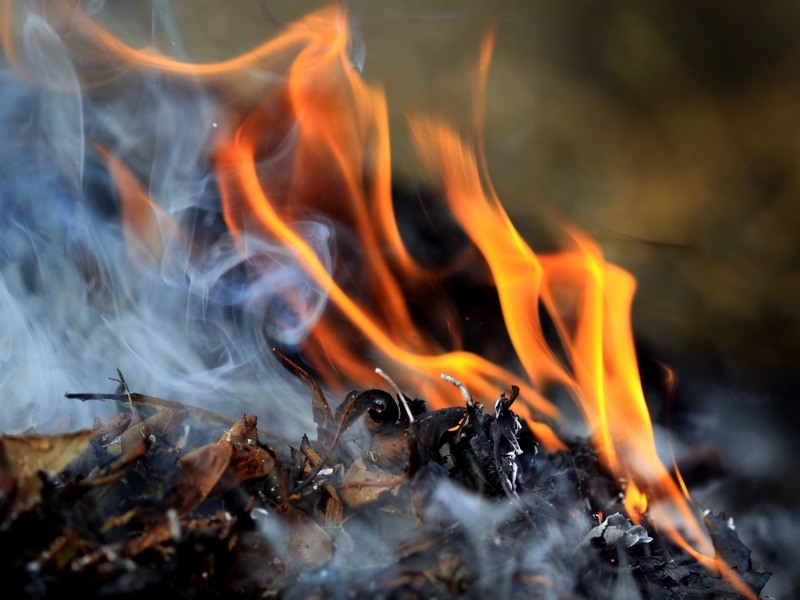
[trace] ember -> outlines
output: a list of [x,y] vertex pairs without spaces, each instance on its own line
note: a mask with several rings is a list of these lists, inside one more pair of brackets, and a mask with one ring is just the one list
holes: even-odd
[[[12,86],[7,119],[25,152],[12,158],[32,189],[16,188],[3,200],[11,219],[4,250],[11,257],[0,299],[32,324],[41,316],[50,328],[67,327],[63,337],[33,345],[43,364],[24,365],[39,372],[65,352],[85,361],[77,375],[46,375],[71,390],[58,408],[30,422],[30,404],[51,406],[51,398],[22,401],[3,428],[33,429],[0,437],[0,570],[18,597],[47,598],[73,591],[101,597],[156,593],[180,597],[484,597],[758,597],[771,575],[752,559],[727,516],[696,508],[679,467],[663,464],[644,394],[629,317],[636,284],[631,274],[606,260],[596,241],[567,226],[554,253],[534,253],[505,211],[490,179],[482,141],[483,96],[496,34],[490,27],[476,56],[473,133],[465,137],[441,119],[411,118],[412,138],[430,177],[428,198],[412,198],[392,179],[387,105],[382,91],[361,78],[359,43],[344,7],[330,4],[283,28],[282,33],[243,54],[217,62],[198,63],[126,42],[79,2],[63,0],[40,12],[36,4],[2,2],[3,77]],[[92,392],[100,370],[119,368],[115,393]],[[485,322],[476,335],[458,327],[475,310]],[[62,293],[55,304],[38,292],[56,283]],[[27,142],[29,124],[51,134]],[[89,312],[72,313],[71,304],[86,305]]]

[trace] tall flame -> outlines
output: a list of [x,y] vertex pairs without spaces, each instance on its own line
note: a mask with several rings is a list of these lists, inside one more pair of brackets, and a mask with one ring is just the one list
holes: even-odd
[[[472,264],[490,274],[521,373],[460,346],[457,332],[445,340],[420,326],[408,294],[436,296],[440,282],[435,271],[419,262],[403,238],[395,210],[414,210],[413,205],[396,207],[392,189],[387,106],[382,90],[364,82],[350,60],[349,22],[345,10],[333,5],[288,26],[280,36],[235,58],[208,64],[183,63],[148,49],[135,49],[120,41],[71,2],[59,2],[49,19],[63,19],[71,34],[63,39],[83,68],[84,84],[100,86],[118,77],[119,67],[152,70],[198,81],[221,98],[224,109],[214,143],[213,164],[227,227],[246,262],[249,280],[256,282],[271,259],[252,248],[267,240],[288,250],[327,301],[324,311],[312,312],[297,340],[303,355],[334,390],[385,383],[374,373],[377,365],[436,407],[455,403],[452,386],[440,377],[445,373],[462,382],[477,398],[490,398],[513,383],[521,386],[522,415],[548,450],[565,448],[551,427],[561,414],[545,393],[556,387],[569,390],[594,434],[601,460],[626,484],[625,505],[630,517],[637,522],[645,515],[700,561],[725,575],[748,597],[753,593],[718,559],[687,494],[660,461],[638,370],[629,316],[636,283],[627,271],[606,262],[599,246],[582,232],[567,227],[568,244],[557,254],[537,255],[515,228],[492,187],[481,151],[480,127],[472,146],[441,120],[413,119],[410,126],[422,161],[439,181],[450,213],[480,255]],[[120,160],[104,150],[110,171],[120,191],[128,236],[150,253],[158,258],[167,237],[179,236],[178,229]],[[348,262],[319,248],[327,243],[309,233],[308,222],[322,217],[357,237],[360,254]],[[3,2],[2,41],[5,56],[25,73],[25,59],[16,53],[12,2]],[[310,308],[302,283],[284,295],[289,320],[300,319]],[[484,82],[494,39],[491,32],[485,39],[478,66],[478,82]],[[452,329],[454,315],[442,310],[440,329]],[[557,340],[545,332],[544,316],[555,326]]]

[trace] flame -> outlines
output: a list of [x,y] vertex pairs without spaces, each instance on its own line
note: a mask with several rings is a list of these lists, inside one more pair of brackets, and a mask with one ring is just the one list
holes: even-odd
[[[521,387],[519,411],[549,451],[566,447],[551,427],[561,414],[545,393],[552,388],[567,389],[594,433],[600,458],[625,485],[625,507],[632,520],[639,522],[644,515],[709,568],[723,573],[745,596],[754,596],[727,565],[718,560],[684,485],[666,469],[659,458],[637,366],[630,317],[636,283],[631,274],[605,260],[601,248],[584,233],[565,226],[567,242],[558,254],[536,254],[515,228],[495,192],[486,169],[480,127],[476,126],[474,143],[467,142],[443,121],[412,119],[411,130],[423,163],[439,181],[449,211],[472,243],[465,259],[493,283],[520,370],[506,367],[461,346],[454,322],[459,316],[445,304],[434,304],[441,282],[437,271],[420,264],[404,240],[394,211],[416,208],[393,205],[387,105],[382,90],[363,81],[349,56],[351,43],[347,13],[337,5],[324,8],[288,26],[281,35],[242,55],[221,62],[194,64],[174,60],[151,49],[136,49],[121,42],[71,2],[61,2],[49,17],[71,30],[65,42],[83,68],[84,85],[111,83],[122,69],[152,70],[198,81],[223,99],[224,113],[214,141],[213,164],[227,227],[255,280],[269,259],[251,248],[264,239],[288,249],[327,300],[327,309],[310,323],[300,350],[333,390],[384,383],[375,373],[376,365],[437,408],[459,401],[451,385],[440,377],[444,373],[462,382],[476,398],[491,398],[514,382]],[[126,232],[134,257],[158,257],[168,238],[179,236],[179,230],[127,168],[109,152],[102,151],[121,195]],[[321,216],[357,237],[360,254],[349,262],[326,258],[317,239],[307,233],[308,220]],[[6,58],[24,72],[27,66],[16,51],[12,2],[2,3],[2,43]],[[449,338],[423,328],[408,297],[429,297]],[[476,88],[484,86],[495,33],[490,30],[480,50]],[[289,311],[304,312],[302,289],[286,299]],[[555,326],[557,341],[545,334],[544,316]],[[476,122],[482,114],[482,95],[476,92]]]

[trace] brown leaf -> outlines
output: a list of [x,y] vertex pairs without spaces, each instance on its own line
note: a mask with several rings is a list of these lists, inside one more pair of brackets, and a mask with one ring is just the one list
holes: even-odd
[[257,417],[253,415],[246,415],[238,420],[232,425],[230,429],[221,436],[220,441],[224,441],[242,444],[250,444],[258,441],[257,421]]
[[303,435],[300,446],[300,451],[304,459],[303,468],[303,477],[309,477],[324,465],[324,461],[317,451],[311,444],[307,436]]
[[119,456],[110,464],[103,468],[94,469],[90,476],[80,481],[77,485],[92,487],[107,485],[116,481],[127,471],[133,467],[135,463],[144,458],[150,447],[149,440],[141,439],[123,455]]
[[399,427],[395,426],[382,429],[375,433],[371,441],[369,455],[378,467],[397,474],[406,470],[411,460],[414,440],[407,426]]
[[223,493],[246,481],[267,476],[276,468],[276,458],[270,451],[257,445],[256,417],[246,415],[220,436],[219,441],[215,444],[209,444],[189,452],[180,459],[178,479],[172,497],[173,506],[189,510],[193,509],[200,505],[209,495]]
[[132,418],[130,414],[122,413],[115,417],[112,421],[104,425],[97,419],[92,430],[93,435],[95,440],[102,444],[107,444],[118,436],[129,427]]
[[326,526],[340,526],[343,521],[343,505],[335,488],[331,485],[326,485],[324,490],[328,493],[328,497],[324,501],[324,508],[322,518]]
[[290,558],[295,562],[308,567],[317,567],[327,563],[333,556],[333,544],[328,534],[314,521],[301,511],[289,507],[283,514],[291,522],[286,541],[286,548]]
[[[231,447],[232,451],[229,462],[230,468],[225,478],[221,479],[217,486],[226,488],[226,489],[249,480],[267,476],[275,468],[276,462],[274,455],[267,450],[257,445],[258,436],[257,425],[257,417],[253,415],[245,415],[233,424],[231,428],[220,437],[217,445],[227,445]],[[223,491],[221,488],[216,491]]]
[[186,454],[179,460],[179,472],[171,500],[172,505],[185,510],[191,510],[197,507],[208,497],[228,468],[233,451],[232,444],[208,444]]
[[37,506],[41,501],[41,493],[43,481],[39,474],[52,478],[61,473],[82,454],[95,434],[90,430],[81,430],[76,432],[65,434],[21,436],[8,435],[0,436],[0,472],[9,477],[3,477],[3,488],[13,489],[13,497],[10,502],[9,519],[13,520],[19,515]]
[[258,446],[236,444],[230,459],[231,474],[235,479],[235,483],[242,483],[249,480],[265,477],[274,470],[276,463],[275,458],[265,449]]
[[115,444],[109,447],[109,452],[113,454],[125,454],[137,445],[140,440],[149,438],[151,436],[161,437],[170,432],[175,426],[183,421],[187,417],[187,412],[183,409],[179,407],[173,408],[165,408],[157,412],[146,419],[133,425],[120,436],[120,445]]
[[320,386],[310,377],[308,373],[278,350],[277,348],[272,348],[273,352],[299,377],[304,384],[312,390],[312,414],[317,427],[317,439],[325,446],[330,446],[336,429],[336,424],[329,404]]
[[407,480],[404,476],[398,476],[374,466],[368,466],[363,458],[358,458],[350,466],[345,473],[342,483],[339,487],[339,494],[343,502],[353,508],[378,501],[380,495],[387,492],[397,496],[401,484]]
[[17,480],[28,478],[40,471],[45,473],[49,477],[54,477],[60,473],[74,460],[81,454],[95,434],[89,430],[83,430],[72,433],[54,435],[24,436],[4,435],[0,437],[0,467],[6,471]]
[[310,517],[299,509],[287,504],[278,512],[260,511],[253,515],[260,531],[273,550],[285,563],[288,568],[295,572],[324,565],[332,559],[334,549],[332,540],[326,531]]
[[11,493],[8,509],[8,520],[14,520],[19,515],[34,508],[40,503],[43,480],[40,473],[49,478],[57,476],[79,457],[87,447],[94,434],[91,430],[82,430],[67,434],[19,436],[9,435],[0,436],[0,470],[3,490]]

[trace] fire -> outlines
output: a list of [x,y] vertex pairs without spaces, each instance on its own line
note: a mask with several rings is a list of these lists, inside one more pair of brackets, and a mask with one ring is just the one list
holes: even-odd
[[[567,227],[563,251],[545,255],[535,253],[514,226],[493,189],[482,155],[480,127],[476,127],[474,144],[463,139],[444,121],[412,119],[411,130],[422,160],[440,184],[450,214],[469,239],[476,258],[470,262],[493,283],[520,370],[502,365],[462,346],[453,322],[458,317],[443,304],[440,324],[450,338],[422,327],[408,296],[436,298],[441,284],[438,272],[421,264],[405,242],[395,211],[416,209],[394,205],[387,107],[382,90],[363,81],[351,61],[348,13],[333,5],[288,26],[281,35],[240,56],[216,63],[192,64],[174,60],[153,50],[132,48],[116,38],[71,2],[60,2],[48,19],[63,19],[71,34],[63,39],[83,69],[84,85],[100,86],[113,81],[123,69],[153,70],[200,83],[223,100],[213,144],[213,167],[226,224],[237,249],[246,259],[248,281],[255,287],[277,259],[258,252],[261,244],[281,246],[304,271],[306,280],[289,282],[282,296],[282,312],[293,335],[283,342],[295,345],[331,388],[340,392],[353,385],[381,387],[385,382],[375,374],[376,366],[437,408],[460,401],[442,373],[461,381],[476,399],[492,398],[513,383],[521,387],[519,412],[549,451],[565,447],[553,428],[561,414],[545,394],[552,388],[567,389],[582,411],[604,463],[626,484],[625,507],[636,523],[647,513],[651,521],[708,566],[724,573],[746,594],[751,594],[718,560],[688,496],[659,459],[639,375],[630,320],[636,283],[631,274],[605,260],[599,246],[583,233]],[[192,244],[128,168],[109,151],[102,150],[123,202],[123,213],[132,259],[159,258],[167,244]],[[332,255],[329,241],[315,234],[313,222],[320,217],[357,238],[358,256]],[[18,56],[13,28],[13,2],[4,2],[2,41],[6,57],[25,73],[25,59]],[[478,89],[485,79],[494,36],[486,36],[478,64]],[[554,324],[558,340],[545,332],[544,316]],[[480,117],[480,94],[476,95],[476,116]]]

